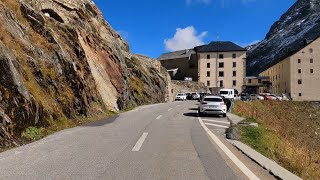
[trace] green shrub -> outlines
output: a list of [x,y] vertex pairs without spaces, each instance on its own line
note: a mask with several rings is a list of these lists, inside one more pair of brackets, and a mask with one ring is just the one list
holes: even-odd
[[33,141],[41,139],[43,136],[44,129],[42,128],[33,127],[29,127],[25,129],[22,133],[22,137],[24,137],[28,139],[28,140],[32,140]]

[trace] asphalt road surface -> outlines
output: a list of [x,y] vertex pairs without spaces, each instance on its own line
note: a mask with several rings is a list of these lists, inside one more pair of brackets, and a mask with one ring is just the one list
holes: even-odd
[[178,102],[145,106],[140,107],[132,111],[121,114],[117,117],[96,122],[88,125],[65,130],[54,134],[41,140],[0,154],[0,178],[9,180],[20,179],[26,180],[31,179],[120,179],[190,179],[194,180],[209,179],[275,179],[270,174],[246,157],[226,141],[224,137],[224,131],[230,124],[226,118],[210,116],[199,118],[197,114],[197,102],[192,100],[187,102]]

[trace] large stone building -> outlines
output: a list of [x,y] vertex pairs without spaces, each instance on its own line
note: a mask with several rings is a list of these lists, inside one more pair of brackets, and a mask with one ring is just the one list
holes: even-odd
[[231,88],[236,89],[241,93],[244,82],[244,78],[246,77],[246,52],[247,50],[231,42],[213,42],[209,44],[200,48],[197,52],[199,60],[199,81],[205,83],[209,88],[211,92],[217,93],[220,88]]
[[158,59],[161,63],[169,72],[174,80],[189,80],[198,81],[207,85],[208,89],[213,93],[217,93],[220,88],[230,88],[237,89],[240,93],[242,90],[246,73],[245,66],[246,68],[246,49],[243,48],[233,43],[228,41],[222,42],[211,42],[210,44],[196,47],[192,49],[173,52],[168,53],[161,55]]
[[283,93],[287,94],[295,101],[320,101],[320,37],[310,42],[305,41],[303,46],[298,50],[290,54],[276,63],[265,69],[259,76],[265,77],[269,77],[272,84],[272,93],[279,94]]

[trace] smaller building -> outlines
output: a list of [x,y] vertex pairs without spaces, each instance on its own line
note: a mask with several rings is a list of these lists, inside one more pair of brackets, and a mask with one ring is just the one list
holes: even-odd
[[272,93],[277,94],[287,94],[295,101],[320,101],[320,39],[319,37],[311,41],[305,41],[302,47],[296,51],[281,59],[267,68],[262,72],[261,71],[260,76],[265,77],[269,77],[272,84]]
[[269,77],[264,77],[248,76],[250,77],[246,77],[244,83],[244,90],[243,92],[251,94],[268,93],[272,91],[272,88],[271,90],[272,85],[269,79]]
[[183,81],[185,80],[198,81],[198,61],[196,53],[193,49],[186,49],[188,50],[184,50],[167,53],[161,55],[158,59],[161,63],[161,65],[167,69],[173,80],[178,80]]

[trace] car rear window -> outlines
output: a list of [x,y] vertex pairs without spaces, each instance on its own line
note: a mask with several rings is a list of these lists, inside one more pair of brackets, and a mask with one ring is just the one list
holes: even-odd
[[177,96],[183,96],[185,94],[177,94]]
[[222,102],[224,101],[220,98],[204,98],[203,102],[204,101],[209,102]]
[[220,91],[220,94],[229,94],[229,92],[227,91]]

